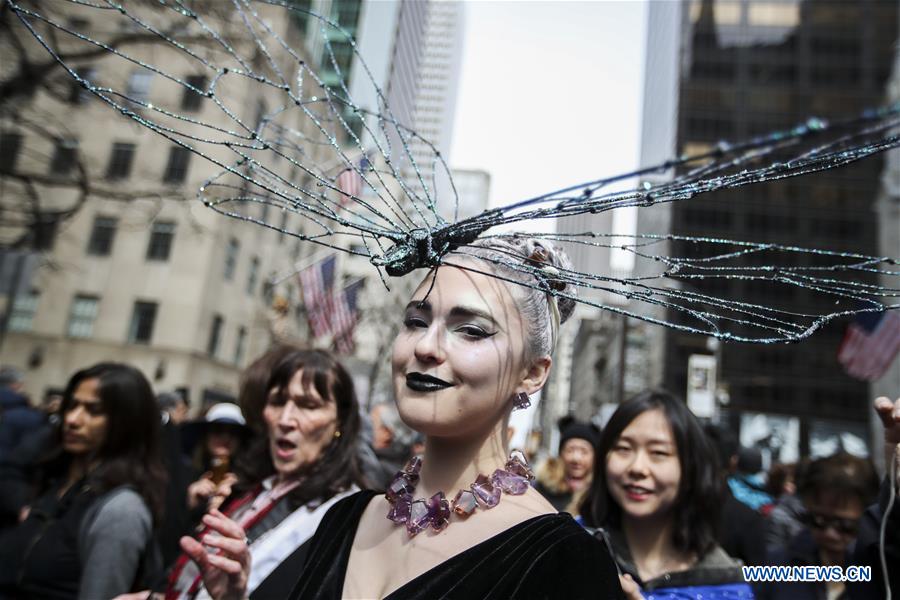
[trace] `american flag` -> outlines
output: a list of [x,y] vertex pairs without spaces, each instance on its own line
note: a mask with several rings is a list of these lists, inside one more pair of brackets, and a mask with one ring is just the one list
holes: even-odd
[[352,165],[340,173],[337,179],[337,186],[341,193],[340,203],[343,205],[349,201],[350,197],[359,197],[362,191],[363,181],[361,173],[368,169],[370,164],[367,157],[363,156],[360,161],[358,166]]
[[303,301],[307,311],[309,326],[314,337],[321,337],[331,332],[331,298],[337,255],[332,255],[300,271],[298,277],[302,292]]
[[333,328],[335,349],[341,354],[351,354],[355,348],[353,334],[358,318],[358,295],[365,283],[365,279],[360,279],[347,286],[334,300]]
[[894,309],[878,313],[860,313],[848,327],[838,351],[838,360],[843,366],[848,374],[857,379],[872,381],[879,379],[885,372],[900,350],[900,317]]

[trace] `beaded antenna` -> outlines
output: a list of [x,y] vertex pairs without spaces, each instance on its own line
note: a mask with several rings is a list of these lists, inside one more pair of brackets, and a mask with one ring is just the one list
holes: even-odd
[[[435,147],[409,128],[375,80],[349,32],[328,19],[287,2],[246,0],[129,2],[73,0],[42,1],[7,0],[2,51],[7,65],[0,86],[0,106],[7,116],[23,116],[16,83],[26,74],[8,71],[17,65],[64,77],[129,120],[201,159],[210,173],[197,192],[200,200],[216,212],[368,260],[382,279],[453,262],[453,257],[471,256],[470,245],[478,238],[516,236],[496,229],[527,221],[548,225],[548,232],[528,235],[570,248],[619,250],[633,255],[637,266],[631,275],[558,269],[549,288],[534,257],[510,256],[505,266],[534,276],[533,286],[554,295],[676,329],[738,341],[771,343],[804,339],[830,320],[852,314],[900,309],[900,273],[896,258],[800,247],[791,244],[663,234],[619,235],[605,231],[555,232],[554,220],[636,206],[640,210],[670,202],[689,202],[703,194],[839,168],[900,146],[900,104],[885,106],[839,122],[810,118],[794,127],[738,143],[722,143],[704,154],[679,157],[635,171],[571,186],[459,219],[457,196],[447,164]],[[674,172],[666,182],[623,191],[609,191],[613,183]],[[738,281],[759,293],[737,297],[714,292],[721,281]],[[143,84],[151,78],[168,88],[167,100],[150,102]],[[809,302],[784,304],[772,290],[798,289]],[[464,267],[502,278],[485,258],[471,257]],[[351,65],[354,71],[352,87],[344,75]]]

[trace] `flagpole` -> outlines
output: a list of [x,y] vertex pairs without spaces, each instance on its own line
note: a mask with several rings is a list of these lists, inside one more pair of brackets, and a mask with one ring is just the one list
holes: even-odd
[[277,285],[290,278],[307,268],[328,257],[332,254],[336,254],[335,250],[324,250],[309,257],[303,262],[296,262],[290,271],[282,275],[270,278],[269,281],[271,285]]

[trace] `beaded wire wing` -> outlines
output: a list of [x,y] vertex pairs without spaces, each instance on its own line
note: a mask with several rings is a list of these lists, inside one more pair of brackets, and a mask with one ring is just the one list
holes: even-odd
[[[900,273],[896,258],[798,247],[787,244],[661,234],[619,235],[604,231],[554,232],[554,222],[561,218],[673,202],[689,202],[698,195],[841,167],[900,146],[900,104],[889,105],[837,123],[811,118],[793,128],[734,144],[722,143],[706,154],[676,158],[629,173],[571,186],[458,220],[457,197],[447,164],[435,147],[405,125],[409,115],[397,115],[360,54],[352,36],[333,21],[286,2],[237,0],[227,2],[162,0],[144,3],[68,0],[43,1],[9,0],[16,27],[26,28],[37,44],[15,51],[49,53],[76,83],[127,118],[203,159],[211,172],[197,195],[211,210],[370,261],[384,282],[418,268],[431,268],[470,252],[469,245],[480,237],[509,237],[508,227],[527,221],[547,224],[547,233],[527,234],[571,248],[610,249],[632,253],[638,266],[630,275],[560,269],[551,288],[529,257],[509,256],[508,267],[534,275],[534,287],[596,307],[682,330],[745,342],[795,341],[807,337],[828,321],[841,316],[900,308]],[[740,280],[750,285],[800,288],[820,300],[810,307],[751,301],[714,294],[701,284],[715,280]],[[172,90],[170,104],[150,104],[137,84],[141,73],[159,78]],[[674,172],[664,183],[610,192],[615,183]],[[80,69],[84,59],[103,56],[105,76],[95,79]],[[279,213],[299,214],[301,225],[285,229]],[[468,268],[499,277],[488,264]],[[353,86],[345,75],[352,64]]]

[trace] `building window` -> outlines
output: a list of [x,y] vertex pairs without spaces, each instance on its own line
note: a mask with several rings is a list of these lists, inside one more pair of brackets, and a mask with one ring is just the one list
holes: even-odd
[[223,275],[226,280],[230,280],[233,279],[237,264],[239,249],[239,243],[236,239],[231,238],[228,243],[226,250],[225,262]]
[[242,364],[245,351],[246,337],[247,333],[245,327],[239,327],[238,330],[234,358],[234,363],[239,366]]
[[[186,87],[183,94],[181,104],[181,109],[187,111],[197,111],[201,109],[204,96],[188,87]],[[186,83],[201,91],[205,91],[207,79],[205,75],[190,75],[185,78]]]
[[246,291],[248,295],[252,295],[254,292],[258,281],[259,265],[259,259],[256,257],[252,257],[248,275]]
[[135,145],[131,143],[115,142],[113,145],[107,169],[106,176],[107,179],[122,179],[126,178],[130,175],[135,151]]
[[221,333],[224,321],[221,315],[216,314],[213,317],[207,348],[207,354],[212,357],[215,357],[218,351],[221,335]]
[[146,344],[151,341],[158,306],[156,302],[136,301],[129,330],[128,339],[129,343],[139,343]]
[[96,216],[94,222],[87,250],[88,254],[99,256],[107,256],[110,254],[114,239],[117,223],[117,219],[113,217],[100,216]]
[[173,146],[170,150],[167,164],[163,178],[164,183],[177,184],[186,181],[190,155],[190,150],[180,146]]
[[8,330],[12,332],[30,332],[33,328],[33,322],[37,307],[39,298],[39,292],[32,290],[16,295],[10,312],[8,324]]
[[14,172],[22,141],[22,135],[15,132],[3,132],[0,136],[0,173],[8,174]]
[[66,139],[61,139],[57,141],[50,167],[50,174],[62,176],[67,175],[71,172],[75,165],[77,157],[77,152],[78,144],[76,140]]
[[59,223],[58,215],[50,214],[39,214],[32,223],[32,241],[34,250],[47,251],[52,250],[54,244]]
[[775,2],[771,1],[756,1],[748,5],[748,21],[751,26],[765,26],[787,28],[792,28],[798,26],[800,19],[800,3],[786,3],[782,1]]
[[99,302],[99,298],[95,296],[83,295],[76,295],[73,301],[70,314],[67,333],[70,337],[79,338],[88,338],[92,336],[93,330],[93,325],[97,314]]
[[149,91],[153,76],[153,73],[145,69],[140,69],[132,72],[127,83],[126,94],[130,100],[139,103],[146,103],[149,97]]
[[[72,79],[70,85],[68,99],[69,103],[77,105],[86,103],[91,97],[92,93],[77,80]],[[79,77],[91,84],[96,74],[96,69],[92,67],[82,67],[74,69]]]
[[174,235],[175,227],[175,222],[155,221],[152,226],[149,242],[146,255],[146,260],[164,261],[168,260]]

